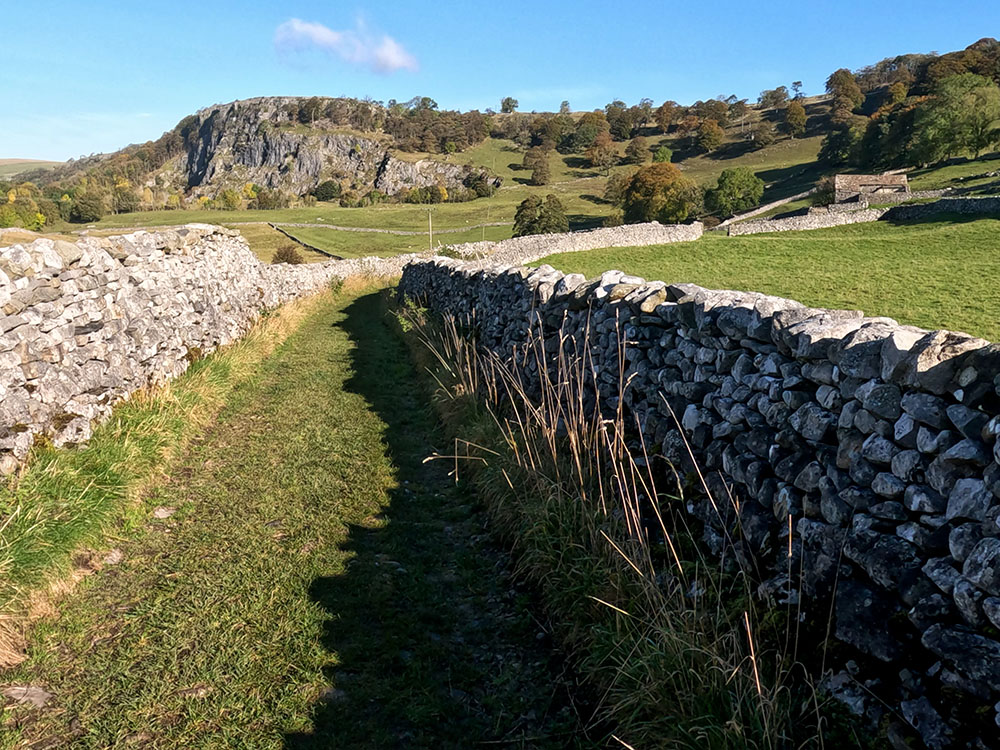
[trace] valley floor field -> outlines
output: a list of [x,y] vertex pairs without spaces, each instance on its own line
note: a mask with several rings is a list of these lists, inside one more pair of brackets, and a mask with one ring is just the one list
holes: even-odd
[[[217,423],[171,463],[141,497],[143,523],[112,533],[121,558],[85,580],[59,604],[60,615],[34,628],[27,661],[3,678],[6,684],[41,685],[51,696],[41,709],[23,705],[0,710],[0,748],[53,746],[177,748],[466,747],[482,744],[509,747],[589,747],[541,628],[526,612],[524,595],[512,584],[506,558],[489,545],[479,504],[446,475],[451,462],[423,462],[435,448],[450,452],[402,341],[388,322],[379,290],[369,288],[319,296],[296,331],[267,358],[255,365],[232,393]],[[183,390],[189,374],[172,386]]]
[[695,283],[708,288],[754,291],[791,298],[812,306],[840,309],[862,309],[867,315],[892,317],[902,323],[933,329],[946,328],[1000,341],[1000,325],[996,305],[996,283],[1000,276],[1000,219],[941,218],[935,221],[898,225],[883,221],[819,230],[732,237],[710,232],[697,242],[638,248],[617,248],[552,256],[540,261],[563,271],[584,273],[588,278],[613,268],[654,280]]

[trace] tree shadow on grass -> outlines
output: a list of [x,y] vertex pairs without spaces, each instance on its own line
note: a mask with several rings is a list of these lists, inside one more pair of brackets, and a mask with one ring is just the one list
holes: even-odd
[[509,559],[490,543],[482,510],[471,494],[448,477],[449,461],[423,462],[436,449],[449,451],[404,345],[387,323],[380,293],[370,293],[352,302],[340,324],[351,338],[354,375],[346,389],[363,396],[385,424],[386,451],[397,472],[398,484],[383,512],[368,525],[351,525],[343,549],[354,555],[343,574],[315,579],[309,594],[330,616],[321,645],[336,663],[326,671],[330,686],[316,703],[313,732],[286,735],[287,750],[338,747],[393,748],[467,748],[482,744],[500,747],[593,747],[569,698],[567,672],[529,611],[530,595],[512,583]]

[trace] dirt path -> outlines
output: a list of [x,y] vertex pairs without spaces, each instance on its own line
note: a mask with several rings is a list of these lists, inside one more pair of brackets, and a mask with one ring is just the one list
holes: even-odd
[[208,438],[190,450],[149,497],[149,524],[123,534],[121,561],[88,578],[61,606],[61,617],[36,628],[28,661],[0,683],[40,687],[44,707],[10,703],[0,713],[0,747],[275,748],[352,748],[589,747],[544,634],[525,608],[528,597],[511,583],[507,559],[489,544],[478,504],[450,481],[442,464],[422,462],[435,448],[447,450],[405,350],[383,316],[379,292],[339,295],[308,320],[262,365],[259,377],[238,390]]

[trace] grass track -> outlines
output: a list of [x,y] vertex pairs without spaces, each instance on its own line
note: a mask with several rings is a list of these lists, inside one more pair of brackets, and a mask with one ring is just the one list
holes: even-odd
[[[385,320],[379,294],[370,290],[330,297],[234,392],[214,429],[166,468],[166,478],[147,489],[144,525],[121,535],[122,562],[87,579],[63,604],[61,618],[39,625],[31,639],[30,658],[4,682],[44,686],[55,697],[43,710],[10,707],[0,717],[0,748],[61,737],[76,747],[138,746],[152,748],[467,747],[484,739],[512,747],[588,746],[576,737],[575,716],[561,694],[561,680],[500,555],[483,539],[481,511],[445,476],[445,465],[421,463],[442,438],[404,347]],[[152,517],[152,508],[176,509],[167,519]]]
[[695,242],[639,248],[610,249],[551,256],[541,261],[563,271],[583,273],[590,278],[612,268],[667,282],[693,282],[709,288],[749,290],[789,297],[813,306],[864,310],[868,315],[882,315],[929,329],[948,328],[1000,341],[1000,320],[996,305],[996,285],[1000,275],[1000,219],[955,219],[902,225],[880,222],[809,231],[729,237],[711,232]]

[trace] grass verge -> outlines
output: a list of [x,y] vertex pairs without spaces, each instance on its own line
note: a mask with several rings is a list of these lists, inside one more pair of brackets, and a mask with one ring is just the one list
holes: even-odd
[[51,613],[51,601],[69,589],[78,578],[100,566],[99,557],[85,550],[89,546],[106,547],[139,522],[142,509],[134,502],[161,477],[165,464],[210,424],[234,388],[253,375],[260,363],[285,339],[318,304],[315,299],[292,302],[266,318],[241,341],[192,365],[184,376],[164,386],[135,394],[131,399],[117,406],[110,420],[98,427],[87,446],[78,450],[58,450],[42,445],[36,449],[22,473],[0,488],[0,669],[23,660],[24,628],[33,619]]
[[87,579],[60,604],[60,617],[39,622],[31,637],[28,660],[3,679],[44,689],[51,697],[44,706],[10,705],[0,711],[0,749],[66,743],[79,747],[318,749],[332,747],[402,748],[491,746],[521,748],[593,747],[564,685],[571,679],[526,608],[527,595],[511,585],[507,559],[488,543],[478,503],[447,476],[447,466],[423,459],[446,444],[402,342],[385,319],[380,290],[346,283],[338,294],[323,296],[288,337],[228,394],[224,408],[209,430],[190,443],[146,489],[141,523],[117,534],[121,560]]

